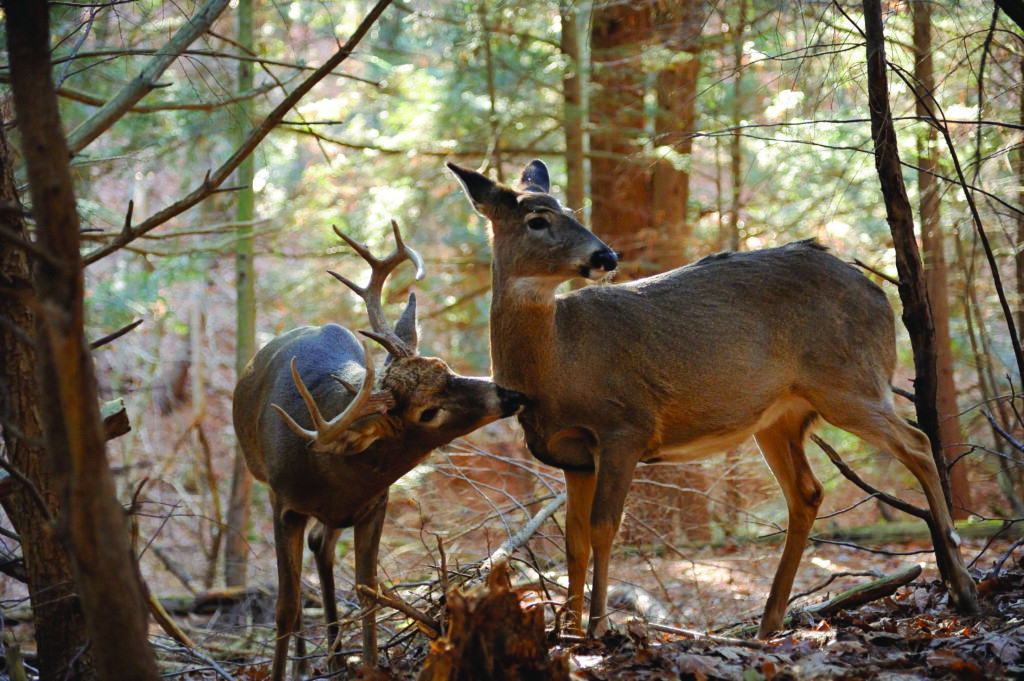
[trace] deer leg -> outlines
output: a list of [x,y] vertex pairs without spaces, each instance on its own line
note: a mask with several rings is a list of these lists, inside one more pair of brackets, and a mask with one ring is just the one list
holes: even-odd
[[592,471],[564,471],[567,495],[566,526],[566,551],[569,588],[567,606],[569,617],[568,632],[576,634],[582,633],[582,612],[584,599],[583,594],[591,551],[590,521],[596,483],[596,474]]
[[327,636],[326,643],[332,666],[335,662],[334,655],[336,650],[339,631],[334,573],[335,552],[338,540],[342,530],[338,528],[329,528],[322,523],[318,522],[309,533],[307,543],[313,553],[321,586],[322,597],[325,619],[327,626]]
[[[274,518],[274,530],[278,572],[278,596],[275,613],[276,635],[275,649],[270,681],[283,681],[286,666],[290,636],[301,627],[301,596],[300,592],[302,552],[302,541],[307,521],[307,517],[288,512],[278,513],[275,509]],[[303,663],[297,659],[295,675],[298,679],[298,666]]]
[[802,446],[807,422],[806,415],[790,414],[755,435],[755,439],[765,459],[781,487],[787,503],[788,525],[783,554],[775,573],[758,633],[758,638],[765,638],[782,628],[788,600],[804,549],[823,497],[823,488],[811,471]]
[[590,535],[594,558],[590,613],[587,630],[588,637],[593,637],[608,628],[606,607],[610,558],[614,539],[620,524],[625,501],[637,461],[636,457],[626,449],[612,451],[605,447],[598,464],[594,497],[590,519]]
[[362,620],[363,663],[374,669],[378,666],[378,654],[375,606],[376,602],[373,598],[363,595],[357,586],[365,586],[375,592],[377,588],[377,564],[379,545],[387,507],[388,493],[387,489],[373,504],[372,508],[356,521],[354,529],[356,580],[359,599],[365,611]]
[[853,423],[831,421],[836,425],[858,436],[882,450],[891,452],[909,469],[921,484],[931,512],[929,527],[932,536],[937,565],[946,584],[954,607],[964,615],[980,612],[977,589],[973,579],[968,572],[959,549],[960,539],[946,503],[928,438],[923,432],[905,422],[889,409],[879,413],[874,413]]

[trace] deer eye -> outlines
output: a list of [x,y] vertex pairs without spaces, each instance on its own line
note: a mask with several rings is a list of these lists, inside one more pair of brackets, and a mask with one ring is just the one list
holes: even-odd
[[527,226],[532,230],[540,230],[548,228],[549,224],[548,220],[543,217],[533,217],[527,220]]
[[420,413],[419,422],[424,423],[430,422],[436,417],[439,412],[439,408],[429,408]]

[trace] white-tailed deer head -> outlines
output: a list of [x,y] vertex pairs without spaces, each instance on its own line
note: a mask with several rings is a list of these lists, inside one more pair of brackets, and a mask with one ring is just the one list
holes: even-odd
[[754,252],[721,254],[660,275],[616,285],[587,287],[557,296],[556,285],[579,275],[593,280],[616,267],[613,253],[550,195],[547,169],[535,160],[524,170],[517,190],[499,185],[477,172],[449,164],[476,210],[490,221],[492,244],[491,370],[498,385],[526,393],[532,402],[518,417],[533,455],[565,471],[568,495],[566,534],[571,610],[580,623],[584,585],[591,549],[594,559],[588,634],[604,625],[610,554],[634,468],[639,462],[690,460],[727,449],[753,436],[782,489],[789,511],[789,530],[758,633],[764,637],[780,628],[797,567],[823,494],[802,449],[806,433],[818,416],[897,456],[919,479],[931,509],[935,551],[953,601],[963,613],[978,610],[977,591],[963,561],[926,436],[895,414],[889,385],[896,363],[893,313],[884,293],[859,272],[810,240]]
[[[377,259],[364,247],[336,230],[371,266],[370,282],[362,288],[336,273],[330,273],[364,298],[373,331],[362,332],[388,349],[389,357],[382,371],[375,368],[366,343],[341,326],[301,327],[274,338],[253,357],[240,377],[234,393],[233,420],[240,445],[252,474],[271,488],[279,586],[276,614],[277,635],[271,680],[280,681],[284,676],[290,634],[301,624],[299,594],[302,540],[309,517],[319,521],[308,538],[320,576],[330,643],[338,634],[333,572],[335,546],[342,528],[355,527],[356,583],[376,590],[376,559],[390,485],[424,459],[431,450],[491,422],[518,412],[526,402],[523,394],[497,387],[490,379],[458,376],[440,359],[417,356],[415,299],[413,295],[393,330],[385,321],[380,296],[387,277],[401,262],[413,261],[422,272],[421,258],[403,242],[398,227],[392,223],[397,249],[386,258]],[[363,620],[364,661],[374,667],[377,661],[375,616],[369,610]],[[300,659],[305,654],[299,637]]]

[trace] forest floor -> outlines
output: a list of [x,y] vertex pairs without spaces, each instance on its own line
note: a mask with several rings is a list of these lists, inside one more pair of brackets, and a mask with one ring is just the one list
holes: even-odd
[[[697,550],[690,560],[619,550],[612,563],[620,585],[659,583],[659,595],[637,589],[617,589],[643,597],[620,599],[614,629],[600,639],[588,642],[557,640],[550,631],[555,607],[565,596],[550,589],[539,595],[535,584],[512,581],[524,607],[547,607],[548,645],[551,655],[567,657],[573,681],[689,679],[734,681],[811,680],[815,679],[908,681],[922,679],[1004,680],[1024,678],[1024,549],[1005,540],[966,539],[964,553],[979,584],[984,614],[965,618],[952,611],[929,552],[916,542],[884,545],[881,553],[870,553],[841,544],[814,544],[808,548],[795,588],[801,608],[825,601],[852,586],[919,564],[925,569],[920,577],[888,596],[827,617],[797,616],[786,630],[766,642],[753,639],[748,626],[757,623],[779,552],[778,543],[747,542]],[[222,610],[213,615],[192,615],[190,632],[199,644],[195,655],[166,655],[163,666],[168,675],[185,680],[227,678],[260,681],[269,671],[272,619],[246,625],[245,632],[257,631],[263,645],[256,654],[225,644]],[[381,627],[383,671],[376,675],[354,666],[338,675],[326,671],[322,626],[315,612],[308,612],[306,638],[313,643],[312,678],[354,678],[363,681],[410,681],[418,678],[431,641],[412,620],[392,616]],[[436,618],[442,606],[437,582],[409,587],[402,596]],[[357,611],[352,607],[342,641],[356,666],[358,647]],[[638,609],[647,613],[650,623],[635,616]],[[665,631],[684,626],[688,631]]]

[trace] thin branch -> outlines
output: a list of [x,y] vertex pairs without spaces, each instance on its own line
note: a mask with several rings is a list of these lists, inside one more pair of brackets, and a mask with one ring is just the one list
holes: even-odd
[[539,528],[566,500],[566,493],[562,492],[546,505],[517,532],[500,545],[487,559],[486,563],[492,566],[497,562],[506,560],[515,550],[526,542]]
[[108,129],[134,105],[155,88],[161,75],[182,53],[189,45],[206,32],[229,4],[229,0],[208,0],[204,6],[180,28],[173,38],[152,58],[135,78],[122,88],[120,92],[67,136],[67,145],[72,154],[78,153]]
[[[155,113],[165,111],[201,111],[208,112],[260,96],[276,89],[279,85],[272,83],[268,83],[233,96],[210,102],[196,102],[192,101],[182,102],[169,101],[143,105],[132,105],[126,109],[124,113]],[[97,96],[65,86],[57,89],[57,94],[66,99],[90,106],[102,107],[110,100],[106,98]]]
[[773,647],[770,643],[755,640],[714,635],[699,631],[687,629],[656,623],[649,622],[645,625],[652,630],[676,635],[697,640],[709,641],[716,644],[748,648],[756,650],[765,650]]
[[125,335],[133,330],[143,323],[143,319],[138,319],[134,321],[118,330],[104,336],[90,343],[90,349],[94,350],[107,344]]
[[202,183],[185,197],[158,212],[129,231],[113,239],[110,243],[87,254],[83,259],[84,265],[89,265],[121,248],[135,239],[194,206],[215,192],[245,158],[249,156],[292,107],[320,81],[327,76],[341,63],[351,55],[355,48],[392,0],[379,0],[345,44],[266,116],[259,126],[253,129],[232,155],[212,174],[208,172]]
[[374,600],[377,604],[392,608],[404,614],[420,623],[428,630],[423,632],[432,638],[437,638],[440,627],[439,622],[406,603],[395,594],[382,585],[379,586],[380,592],[375,591],[364,584],[359,584],[358,589],[360,594]]
[[[4,458],[0,456],[0,468],[2,468],[13,478],[23,485],[24,485],[30,496],[39,509],[42,517],[47,523],[52,523],[54,518],[41,493],[34,483],[30,480],[17,468],[10,463]],[[4,424],[5,432],[9,430],[9,424]]]
[[927,521],[930,517],[930,511],[903,501],[887,493],[878,490],[866,482],[844,462],[834,448],[815,433],[811,438],[826,454],[832,462],[846,478],[866,492],[878,498],[888,504],[911,515]]

